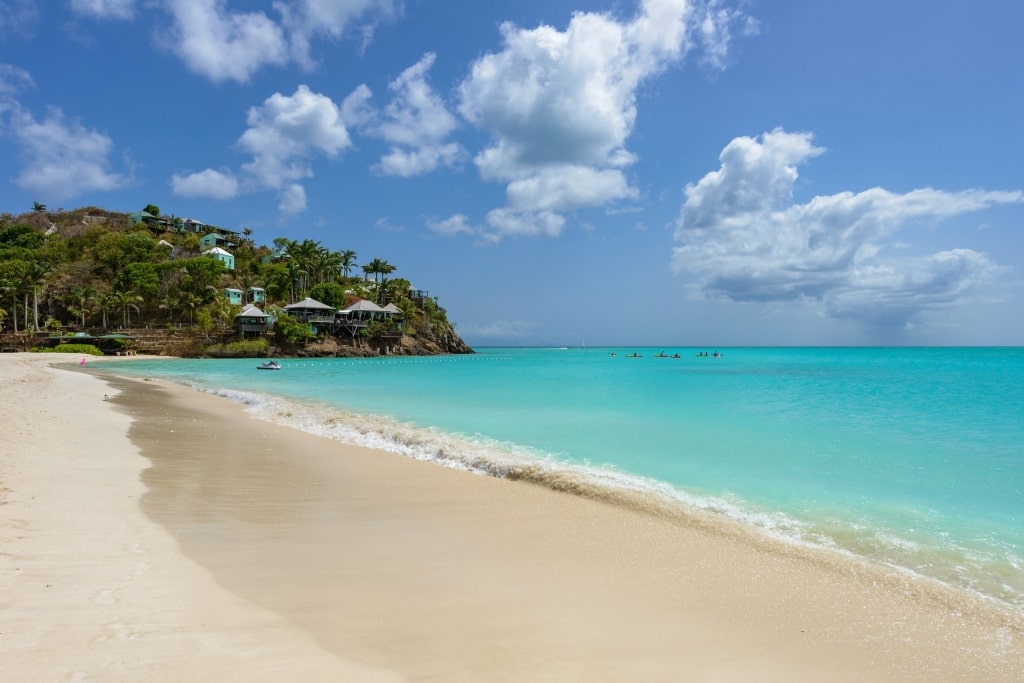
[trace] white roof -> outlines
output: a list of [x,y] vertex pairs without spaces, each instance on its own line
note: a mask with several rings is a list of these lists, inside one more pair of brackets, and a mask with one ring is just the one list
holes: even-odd
[[232,254],[228,251],[219,247],[214,247],[202,253],[205,254],[226,255],[231,256]]
[[285,310],[296,309],[314,309],[335,310],[331,307],[316,300],[307,297],[302,301],[284,306]]
[[362,299],[341,310],[345,313],[359,311],[380,312],[385,311],[381,307],[371,301]]
[[269,318],[269,315],[256,306],[251,304],[247,306],[239,313],[234,317],[256,317]]

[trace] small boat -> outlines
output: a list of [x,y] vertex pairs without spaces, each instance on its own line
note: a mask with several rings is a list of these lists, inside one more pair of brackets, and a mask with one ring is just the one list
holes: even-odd
[[275,361],[271,360],[272,361],[266,361],[257,366],[257,369],[264,370],[280,370],[281,366]]
[[634,352],[635,353],[627,354],[626,357],[629,358],[640,358],[643,356],[639,354]]

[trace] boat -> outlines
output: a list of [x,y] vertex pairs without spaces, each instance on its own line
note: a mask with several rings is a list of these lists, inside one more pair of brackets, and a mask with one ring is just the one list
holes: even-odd
[[640,358],[643,356],[639,354],[634,352],[635,353],[627,354],[626,357],[629,358]]
[[280,370],[281,366],[275,361],[271,360],[270,361],[266,361],[257,366],[257,369],[264,370]]

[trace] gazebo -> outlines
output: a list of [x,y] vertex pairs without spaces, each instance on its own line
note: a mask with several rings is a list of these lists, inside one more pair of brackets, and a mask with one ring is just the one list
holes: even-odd
[[250,305],[245,307],[242,311],[235,316],[235,321],[239,331],[243,336],[247,333],[256,333],[261,334],[267,332],[271,326],[271,316],[263,311],[255,305]]
[[330,330],[334,328],[336,309],[313,299],[308,298],[284,307],[285,312],[296,319],[310,324],[315,334],[325,329]]

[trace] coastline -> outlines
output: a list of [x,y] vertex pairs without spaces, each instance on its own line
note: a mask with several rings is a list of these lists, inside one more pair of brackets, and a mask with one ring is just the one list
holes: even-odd
[[924,581],[846,559],[758,541],[735,529],[650,514],[515,481],[492,479],[332,441],[253,419],[236,403],[179,386],[48,368],[61,359],[39,354],[0,355],[0,379],[10,388],[8,414],[19,426],[1,446],[2,566],[6,566],[0,641],[0,676],[7,679],[179,680],[184,677],[224,680],[373,680],[552,680],[1006,681],[1024,677],[1021,623]]

